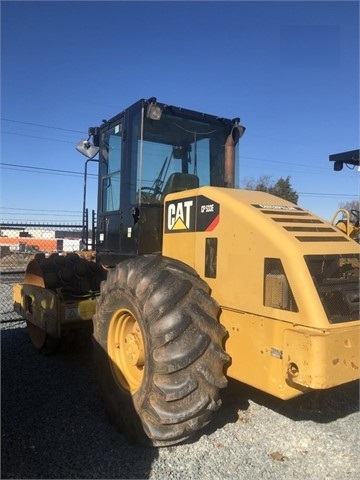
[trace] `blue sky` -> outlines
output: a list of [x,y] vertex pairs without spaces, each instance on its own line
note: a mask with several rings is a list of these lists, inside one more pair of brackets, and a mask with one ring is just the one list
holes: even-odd
[[[35,2],[1,1],[1,193],[0,214],[2,220],[81,221],[84,158],[75,149],[75,144],[87,135],[87,129],[114,115],[141,98],[156,96],[159,101],[230,118],[240,117],[247,130],[240,142],[240,184],[267,174],[273,181],[289,175],[292,187],[299,193],[299,205],[329,220],[340,203],[355,200],[359,194],[359,171],[345,167],[341,172],[334,172],[328,155],[359,148],[359,2],[338,1],[220,1],[158,2],[90,1]],[[96,163],[89,163],[88,208],[96,208]]]

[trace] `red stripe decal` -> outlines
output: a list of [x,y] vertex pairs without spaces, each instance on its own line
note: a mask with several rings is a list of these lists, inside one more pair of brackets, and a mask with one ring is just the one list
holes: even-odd
[[220,217],[218,214],[216,217],[210,224],[206,229],[205,231],[210,231],[214,230],[217,225],[218,225],[220,218]]

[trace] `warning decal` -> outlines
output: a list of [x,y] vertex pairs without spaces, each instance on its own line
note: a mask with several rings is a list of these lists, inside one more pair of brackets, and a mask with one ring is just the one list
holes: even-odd
[[201,195],[197,197],[190,197],[176,200],[165,203],[165,233],[174,233],[210,231],[214,230],[219,222],[220,216],[220,208],[219,204],[204,196]]

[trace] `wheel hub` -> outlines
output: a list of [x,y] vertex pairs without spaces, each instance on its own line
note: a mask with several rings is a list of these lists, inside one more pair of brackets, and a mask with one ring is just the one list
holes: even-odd
[[111,361],[113,374],[116,379],[124,390],[130,391],[132,394],[136,392],[140,386],[143,378],[144,373],[145,355],[143,339],[139,326],[136,320],[128,310],[118,310],[112,317],[109,327],[108,334],[108,354]]
[[134,327],[135,331],[125,336],[124,343],[124,353],[126,361],[129,365],[131,365],[139,367],[144,365],[144,354],[142,340],[140,336],[138,331],[138,327]]

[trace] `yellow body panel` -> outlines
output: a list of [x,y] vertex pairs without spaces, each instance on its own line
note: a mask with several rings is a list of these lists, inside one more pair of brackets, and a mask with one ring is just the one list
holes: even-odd
[[353,323],[345,328],[323,330],[306,328],[269,318],[222,309],[220,320],[230,334],[226,344],[226,350],[232,360],[227,372],[228,376],[253,386],[282,399],[288,399],[298,395],[310,389],[320,389],[329,388],[359,378],[360,359],[359,354],[359,327]]
[[32,285],[20,284],[15,284],[13,288],[14,309],[24,318],[45,331],[53,338],[60,338],[62,329],[80,322],[87,322],[92,321],[92,316],[95,314],[96,302],[94,298],[90,298],[75,300],[63,300],[57,293],[52,290]]
[[[360,320],[343,323],[330,323],[303,256],[351,254],[360,255],[359,245],[330,224],[312,214],[285,200],[260,192],[207,187],[197,189],[170,195],[165,200],[163,255],[175,258],[193,267],[208,284],[221,309],[220,320],[230,334],[225,348],[233,360],[227,372],[229,376],[284,399],[293,397],[311,388],[327,388],[359,378],[359,344]],[[281,293],[276,292],[278,279],[269,282],[268,293],[264,286],[264,259],[280,259],[297,306],[293,311],[277,306],[278,296],[281,304]],[[207,242],[216,246],[212,261],[213,268],[209,268],[209,258],[212,254]],[[202,218],[202,212],[216,212],[210,217],[211,223]],[[264,299],[267,293],[272,299],[274,306],[267,305]]]
[[324,332],[320,331],[315,332],[297,327],[284,331],[283,341],[284,349],[284,372],[293,383],[307,386],[313,389],[320,389],[332,387],[359,378],[360,359],[359,354],[360,341],[358,325],[349,326],[329,330]]

